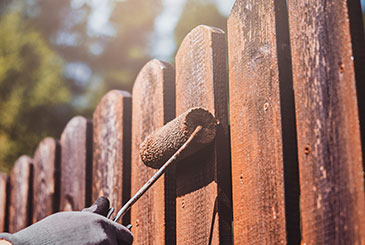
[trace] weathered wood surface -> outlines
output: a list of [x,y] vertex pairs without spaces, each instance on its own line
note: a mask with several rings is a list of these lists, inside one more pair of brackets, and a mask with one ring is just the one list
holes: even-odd
[[[128,92],[116,90],[112,90],[105,95],[99,103],[93,115],[93,165],[92,196],[94,201],[101,196],[105,196],[109,198],[111,206],[117,211],[121,208],[123,204],[129,200],[130,194],[130,154],[131,148],[130,144],[131,132],[131,96]],[[123,224],[128,225],[130,217],[127,214],[123,219]]]
[[358,111],[356,93],[354,67],[347,1],[343,0],[331,2],[312,0],[306,1],[288,0],[292,54],[293,71],[298,139],[298,146],[301,192],[301,211],[303,244],[365,244],[365,231],[364,187]]
[[60,210],[64,211],[81,210],[86,207],[91,205],[91,193],[92,185],[91,181],[92,161],[92,123],[85,118],[77,115],[76,117],[72,118],[66,126],[60,138],[61,149],[61,177],[60,200]]
[[[140,145],[147,136],[155,130],[161,127],[175,117],[175,71],[172,65],[156,60],[152,60],[146,64],[140,72],[134,84],[132,96],[132,177],[131,183],[132,195],[136,193],[148,180],[156,172],[157,171],[144,165],[140,158]],[[172,167],[150,188],[132,208],[131,215],[132,232],[135,238],[134,244],[176,244],[175,209],[175,184],[174,167]]]
[[232,170],[233,213],[234,227],[234,241],[238,244],[296,244],[300,243],[299,220],[298,165],[297,165],[294,105],[292,87],[288,30],[287,15],[285,1],[255,0],[237,0],[233,8],[228,21],[228,35],[230,106]]
[[227,96],[228,90],[227,86],[225,49],[225,36],[222,30],[206,26],[198,26],[187,35],[178,51],[176,58],[176,116],[193,107],[202,107],[210,111],[220,122],[217,132],[215,143],[198,153],[179,162],[176,171],[176,208],[177,244],[232,244],[232,232],[231,227],[232,223],[230,166],[227,113]]
[[8,231],[8,227],[6,227],[7,209],[7,198],[8,200],[7,190],[8,176],[4,173],[0,173],[0,232]]
[[27,156],[21,156],[16,162],[12,169],[10,177],[10,192],[9,215],[9,232],[12,233],[16,232],[26,227],[32,223],[32,201],[33,195],[32,191],[33,177],[33,168],[32,159]]
[[[365,45],[364,24],[362,10],[360,1],[347,1],[347,6],[350,24],[351,42],[355,73],[357,92],[357,98],[359,110],[360,128],[361,132],[362,152],[365,152],[365,88],[365,50]],[[365,160],[363,157],[363,168],[365,168]]]
[[58,141],[49,137],[44,139],[39,143],[38,147],[35,152],[33,159],[33,171],[34,175],[33,186],[33,223],[34,223],[51,214],[55,212],[59,211],[59,199],[60,177],[60,149]]

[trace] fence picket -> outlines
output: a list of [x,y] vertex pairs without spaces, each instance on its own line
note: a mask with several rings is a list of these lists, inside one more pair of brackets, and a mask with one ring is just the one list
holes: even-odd
[[3,232],[8,231],[7,222],[6,220],[7,216],[7,211],[9,207],[7,207],[8,200],[9,196],[7,192],[8,180],[8,176],[4,173],[0,173],[0,232]]
[[304,244],[365,244],[365,218],[364,187],[358,110],[355,83],[354,65],[347,4],[352,1],[340,0],[335,2],[318,1],[314,0],[304,1],[288,0],[294,84],[298,139],[298,146],[301,192],[301,202],[302,232]]
[[51,214],[59,210],[60,167],[60,149],[58,141],[49,137],[42,140],[39,144],[34,154],[33,161],[33,171],[34,175],[33,186],[33,191],[34,195],[33,202],[33,216],[32,218],[34,223]]
[[92,124],[83,117],[77,116],[72,118],[66,126],[60,138],[61,150],[61,178],[60,201],[60,210],[65,211],[80,210],[87,206],[91,205],[91,193],[92,185],[91,187],[92,155]]
[[[361,134],[362,152],[365,152],[365,100],[363,99],[365,96],[365,68],[365,45],[364,24],[362,10],[361,5],[361,1],[347,1],[347,6],[350,25],[351,41],[354,66],[356,82],[357,92],[357,99],[359,111],[360,127]],[[363,168],[365,168],[365,159],[363,156]]]
[[[117,212],[130,197],[130,158],[131,116],[131,96],[128,92],[116,90],[112,90],[105,95],[99,103],[94,113],[93,120],[93,153],[92,196],[94,201],[101,196],[107,196],[110,200],[111,205]],[[123,224],[128,225],[130,217],[128,213],[123,219]]]
[[16,162],[12,169],[10,177],[10,195],[9,218],[9,232],[12,233],[16,232],[26,227],[32,223],[32,199],[33,195],[32,191],[33,179],[33,168],[32,159],[27,156],[21,156]]
[[[175,71],[172,65],[156,60],[152,60],[145,65],[140,72],[134,84],[132,96],[132,187],[132,194],[136,193],[142,186],[157,171],[144,165],[140,158],[139,151],[140,145],[146,137],[155,130],[161,127],[175,117]],[[175,209],[175,184],[174,167],[170,168],[132,208],[131,215],[132,231],[135,236],[134,244],[176,244]]]
[[192,107],[202,107],[210,111],[220,122],[217,131],[217,135],[214,143],[199,153],[185,159],[177,164],[176,175],[176,182],[177,244],[232,244],[232,231],[231,190],[227,108],[227,96],[228,90],[227,86],[225,48],[225,36],[222,30],[206,26],[198,26],[187,35],[179,48],[176,58],[176,115],[179,115]]
[[287,16],[285,1],[262,0],[258,1],[246,0],[237,0],[228,19],[228,34],[229,62],[231,142],[234,228],[234,241],[238,244],[296,244],[300,243],[298,169],[295,127],[294,100],[293,96],[290,57]]

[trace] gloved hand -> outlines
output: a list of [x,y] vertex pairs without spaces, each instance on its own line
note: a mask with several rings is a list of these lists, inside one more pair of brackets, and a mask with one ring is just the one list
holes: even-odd
[[109,209],[109,201],[106,197],[101,197],[90,207],[80,212],[73,211],[71,212],[61,212],[51,215],[32,225],[14,234],[4,233],[0,234],[0,239],[4,238],[16,245],[20,244],[31,245],[62,244],[91,244],[95,245],[100,244],[121,244],[123,245],[132,244],[133,240],[133,234],[126,228],[118,223],[108,219],[105,217]]

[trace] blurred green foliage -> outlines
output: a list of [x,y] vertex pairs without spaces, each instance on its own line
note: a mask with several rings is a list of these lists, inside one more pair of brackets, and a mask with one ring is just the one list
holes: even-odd
[[[154,20],[163,10],[161,0],[126,0],[122,1],[106,0],[109,13],[108,23],[98,32],[91,28],[92,15],[98,14],[100,5],[95,5],[95,0],[2,0],[0,4],[0,171],[9,171],[16,159],[23,154],[32,155],[39,141],[46,136],[58,138],[67,122],[72,116],[79,114],[90,118],[101,97],[110,89],[121,89],[131,91],[136,76],[145,63],[152,58],[150,43],[154,28]],[[226,18],[221,15],[212,1],[187,0],[175,32],[175,38],[178,46],[188,32],[198,25],[204,24],[226,29]]]
[[32,154],[32,151],[38,142],[42,137],[59,133],[62,126],[66,121],[65,117],[69,112],[70,91],[63,83],[61,74],[62,62],[54,52],[49,47],[39,34],[30,27],[23,21],[18,13],[15,12],[3,15],[0,24],[0,143],[0,171],[8,171],[13,161],[22,154]]
[[[131,91],[135,77],[143,65],[151,58],[148,51],[149,40],[154,28],[154,20],[162,10],[161,0],[126,0],[122,1],[104,0],[111,9],[108,30],[103,33],[94,32],[90,27],[90,16],[98,11],[98,6],[94,7],[90,1],[64,0],[20,0],[23,14],[29,23],[40,31],[49,44],[62,58],[67,63],[78,63],[85,64],[91,71],[91,75],[87,82],[79,82],[76,78],[65,75],[64,79],[73,93],[74,105],[78,112],[87,116],[91,116],[93,110],[101,97],[110,89],[119,89]],[[81,96],[84,102],[80,104],[78,100]]]
[[[12,165],[19,156],[23,154],[32,155],[38,143],[43,137],[50,136],[58,138],[67,122],[77,113],[90,118],[94,109],[101,97],[110,89],[118,89],[131,90],[135,78],[142,66],[149,60],[148,47],[149,38],[154,27],[154,19],[160,12],[162,8],[159,0],[146,1],[142,0],[127,0],[122,2],[108,1],[112,11],[110,15],[110,33],[96,33],[91,30],[89,23],[92,12],[98,11],[97,6],[92,6],[92,1],[56,0],[16,0],[12,1],[1,1],[0,6],[0,171],[9,171]],[[67,69],[76,65],[80,65],[90,73],[85,82],[76,77],[68,74]],[[95,45],[100,52],[95,52]]]

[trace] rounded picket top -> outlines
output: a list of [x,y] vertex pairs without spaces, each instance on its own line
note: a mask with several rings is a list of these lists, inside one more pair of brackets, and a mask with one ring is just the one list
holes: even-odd
[[33,164],[33,159],[28,156],[24,155],[17,159],[12,169],[10,177],[10,194],[9,217],[9,232],[12,233],[16,232],[26,227],[31,224],[31,204],[32,198],[33,193],[31,193],[32,188]]
[[[176,115],[179,115],[194,107],[202,108],[210,112],[219,122],[215,143],[199,153],[186,159],[189,163],[176,165],[176,203],[184,203],[184,205],[176,205],[176,226],[177,234],[176,243],[180,244],[186,241],[193,243],[232,244],[231,236],[226,235],[232,233],[230,216],[232,211],[229,207],[218,209],[216,216],[220,222],[214,225],[214,232],[211,227],[211,218],[208,214],[213,213],[214,208],[212,204],[217,200],[218,203],[222,201],[221,196],[230,196],[230,186],[225,183],[230,183],[230,171],[227,167],[229,160],[229,149],[227,100],[228,96],[226,60],[226,45],[224,32],[217,28],[202,25],[195,28],[186,36],[181,45],[176,56]],[[191,220],[200,220],[192,227]],[[199,211],[194,207],[199,206]],[[199,198],[203,195],[205,199]],[[217,193],[226,193],[223,195]]]
[[[196,50],[190,48],[193,46],[209,46],[209,42],[213,41],[212,40],[212,36],[216,34],[219,35],[224,35],[225,33],[222,29],[210,26],[204,25],[200,25],[196,27],[186,35],[182,42],[178,51],[176,57],[186,56],[189,54],[185,51],[191,50],[192,52],[196,52]],[[199,60],[194,57],[190,57],[193,59],[197,60]]]
[[[131,188],[131,193],[136,193],[156,171],[144,165],[139,156],[140,145],[145,138],[155,130],[161,127],[175,117],[175,70],[173,65],[155,59],[150,61],[142,68],[137,77],[133,88],[132,99],[132,152],[131,161],[132,165]],[[174,202],[175,198],[175,193],[173,188],[166,188],[166,182],[170,186],[174,186],[173,180],[174,171],[171,167],[168,172],[158,181],[154,185],[150,191],[145,193],[137,203],[131,208],[131,217],[132,231],[135,236],[135,244],[141,244],[148,240],[154,244],[173,244],[176,232],[175,225],[175,210],[167,205]]]
[[93,118],[93,153],[92,176],[92,202],[101,196],[109,197],[112,207],[116,208],[120,207],[129,199],[130,187],[130,146],[131,124],[131,93],[119,90],[110,90],[101,100],[94,111]]
[[[146,63],[141,70],[138,75],[136,79],[132,90],[133,100],[141,104],[147,103],[151,103],[151,99],[150,101],[149,98],[154,97],[154,99],[158,99],[157,96],[162,98],[167,95],[165,93],[169,93],[168,96],[174,96],[174,83],[170,82],[175,80],[175,71],[174,66],[170,64],[156,59],[152,59],[152,60]],[[140,97],[144,98],[142,102],[140,99]],[[163,94],[161,91],[165,90]],[[136,99],[133,97],[137,97],[139,99]],[[144,97],[148,95],[148,98]],[[149,91],[148,93],[145,91]]]
[[[225,34],[221,29],[204,25],[199,25],[190,32],[184,39],[176,55],[176,89],[177,93],[176,98],[176,114],[178,115],[193,107],[201,107],[208,110],[214,114],[216,109],[215,100],[223,100],[218,103],[222,108],[226,103],[226,98],[220,97],[206,96],[215,90],[214,86],[218,86],[223,89],[227,86],[226,71],[226,57]],[[189,100],[179,99],[179,97],[186,97],[194,98]]]
[[90,121],[81,116],[74,116],[67,124],[60,138],[61,149],[61,177],[60,200],[60,210],[65,211],[80,210],[91,204],[91,183],[87,183],[85,182],[91,178],[92,156],[92,126]]
[[33,161],[34,174],[33,189],[34,196],[33,203],[33,223],[34,223],[47,216],[59,210],[59,184],[60,178],[59,174],[60,168],[60,148],[59,143],[55,138],[47,137],[40,142],[34,154]]

